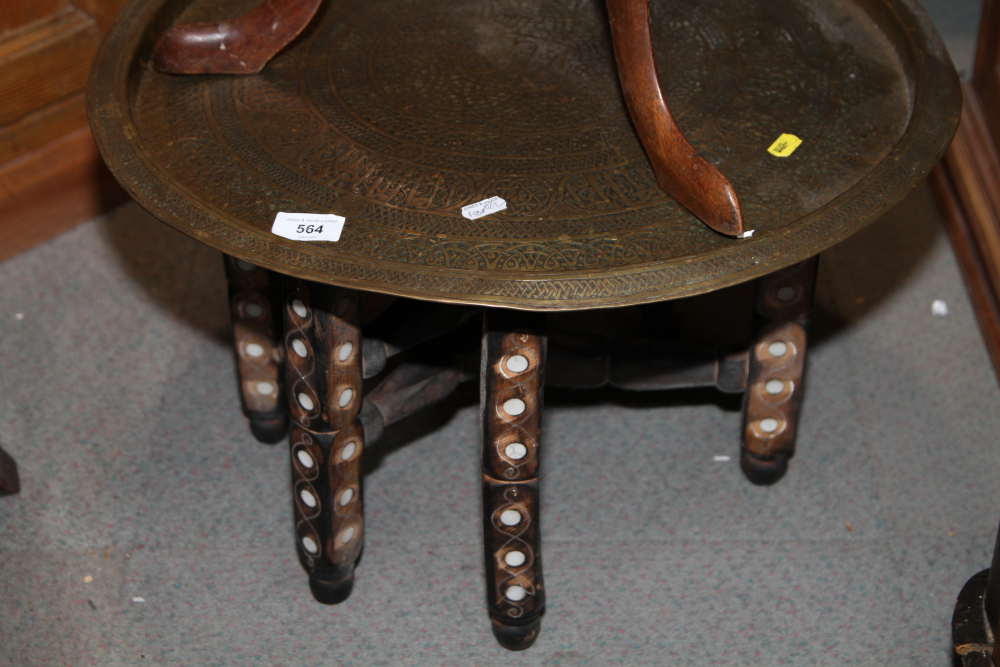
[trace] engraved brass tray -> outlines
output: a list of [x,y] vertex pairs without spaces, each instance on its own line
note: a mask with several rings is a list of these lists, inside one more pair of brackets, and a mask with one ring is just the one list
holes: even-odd
[[[120,16],[96,57],[89,93],[90,121],[104,158],[131,195],[157,218],[219,250],[282,273],[317,281],[424,299],[535,309],[577,309],[624,305],[694,295],[750,279],[814,255],[874,220],[925,176],[955,132],[961,103],[957,78],[941,41],[924,12],[910,0],[650,0],[654,47],[666,99],[686,136],[736,186],[752,238],[739,240],[715,234],[659,189],[623,104],[602,0],[329,0],[304,34],[256,76],[179,76],[156,73],[149,64],[153,43],[170,24],[238,17],[256,0],[135,0]],[[347,219],[340,242],[296,242],[269,233],[277,211],[337,213]],[[509,202],[506,211],[473,221],[461,217],[462,206],[496,195]],[[766,149],[783,133],[795,134],[804,142],[790,157],[774,157]]]

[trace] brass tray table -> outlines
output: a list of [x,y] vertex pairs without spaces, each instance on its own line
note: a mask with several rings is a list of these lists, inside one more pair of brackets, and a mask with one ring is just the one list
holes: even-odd
[[[927,16],[912,0],[650,0],[651,27],[663,92],[686,138],[736,186],[750,238],[735,239],[712,231],[659,189],[623,102],[602,0],[329,0],[300,37],[255,76],[167,75],[150,67],[151,52],[159,36],[171,25],[239,16],[254,0],[136,0],[124,10],[97,55],[89,91],[89,115],[102,154],[119,181],[142,206],[165,223],[225,253],[242,401],[256,436],[272,443],[289,435],[297,550],[317,600],[334,604],[349,595],[363,539],[361,456],[388,424],[445,397],[463,380],[480,377],[487,604],[495,635],[508,648],[526,648],[537,638],[544,601],[539,532],[538,470],[543,386],[612,386],[640,390],[709,385],[745,396],[741,462],[751,482],[772,484],[783,475],[793,450],[817,254],[879,217],[924,178],[954,134],[960,107],[957,76]],[[659,339],[651,328],[625,340],[574,332],[546,333],[546,313],[650,304],[701,294],[757,278],[753,340],[746,350],[698,350]],[[480,314],[483,335],[453,363],[385,365],[388,358],[460,326]],[[277,212],[334,213],[347,219],[338,242],[295,242],[270,233]],[[496,196],[506,200],[506,210],[471,221],[461,207]],[[371,323],[360,312],[372,293],[401,297]],[[802,139],[793,153],[768,152],[784,134]],[[382,373],[383,381],[363,397],[362,380]]]

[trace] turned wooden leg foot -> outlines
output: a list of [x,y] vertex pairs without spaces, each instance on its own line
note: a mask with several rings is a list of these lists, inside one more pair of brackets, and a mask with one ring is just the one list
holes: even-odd
[[15,460],[0,447],[0,496],[15,494],[19,492],[20,488],[19,476]]
[[818,256],[806,261],[764,277],[758,283],[755,311],[757,335],[750,348],[749,373],[744,403],[743,442],[740,459],[742,471],[753,484],[771,485],[783,477],[793,454],[802,396],[807,338],[808,317],[813,297]]
[[249,421],[251,433],[261,442],[274,445],[287,435],[289,426],[284,374],[284,351],[282,339],[282,316],[280,301],[282,279],[280,275],[231,256],[224,256],[224,263],[229,289],[230,312],[233,330],[242,409]]
[[275,444],[284,439],[289,430],[290,421],[286,413],[274,419],[260,419],[254,416],[249,416],[249,425],[251,432],[258,441],[265,444]]
[[354,578],[354,569],[352,564],[349,571],[337,580],[331,580],[328,575],[313,573],[309,574],[309,583],[310,589],[315,599],[322,604],[335,605],[347,600],[353,590]]
[[534,644],[541,630],[541,616],[524,625],[514,626],[503,623],[495,619],[491,619],[492,631],[499,644],[509,650],[515,651],[528,649]]
[[362,362],[362,343],[359,324],[359,305],[357,292],[293,279],[285,279],[284,303],[288,398],[293,427],[289,436],[297,546],[300,561],[309,574],[310,588],[316,600],[325,604],[336,604],[345,600],[352,590],[355,566],[363,546],[363,524],[361,458],[364,442],[363,431],[358,415],[361,404]]
[[537,638],[545,603],[541,558],[538,471],[546,343],[543,318],[537,315],[496,310],[485,314],[481,364],[481,407],[483,482],[484,537],[486,569],[487,603],[494,634],[501,645],[511,650],[522,650],[530,647]]

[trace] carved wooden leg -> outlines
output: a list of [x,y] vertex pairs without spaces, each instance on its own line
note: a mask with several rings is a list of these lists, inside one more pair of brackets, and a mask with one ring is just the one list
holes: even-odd
[[15,460],[0,447],[0,496],[14,494],[18,493],[20,489],[19,476]]
[[545,603],[540,547],[538,470],[546,343],[543,318],[537,315],[492,309],[485,314],[481,362],[481,415],[482,437],[484,533],[488,608],[494,633],[500,644],[511,650],[522,650],[532,646],[538,635]]
[[808,318],[813,298],[818,256],[759,279],[756,299],[757,335],[750,349],[749,377],[744,402],[743,445],[741,449],[741,467],[748,479],[755,484],[773,484],[785,474],[789,458],[794,454],[794,444],[803,389],[803,375],[806,350]]
[[293,422],[289,441],[292,467],[293,497],[298,552],[303,565],[309,573],[310,587],[315,598],[324,604],[337,604],[349,596],[353,585],[355,564],[360,555],[363,543],[361,456],[364,442],[361,424],[357,418],[361,403],[362,370],[358,296],[355,291],[286,278],[284,300],[289,406]]
[[230,256],[225,256],[224,263],[229,286],[230,309],[233,326],[242,408],[249,420],[251,432],[259,441],[269,444],[277,443],[287,434],[289,425],[284,385],[284,350],[282,340],[282,318],[280,306],[281,275]]
[[464,379],[461,368],[438,367],[415,363],[403,363],[398,366],[373,390],[364,399],[359,417],[363,429],[366,443],[370,446],[378,441],[386,426],[427,408],[447,398]]

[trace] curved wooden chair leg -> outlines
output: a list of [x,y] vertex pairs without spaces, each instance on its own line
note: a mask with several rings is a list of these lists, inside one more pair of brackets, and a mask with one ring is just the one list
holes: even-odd
[[540,434],[546,348],[543,316],[495,310],[485,314],[481,362],[481,411],[483,479],[484,539],[486,568],[487,604],[494,634],[501,645],[511,650],[522,650],[530,647],[538,637],[545,600],[541,561],[539,489],[538,483]]
[[756,299],[757,335],[750,349],[749,374],[744,402],[743,444],[741,450],[741,466],[748,479],[755,484],[766,485],[776,483],[785,473],[793,452],[803,389],[804,365],[807,346],[808,315],[812,305],[818,256],[759,279]]
[[6,452],[0,447],[0,496],[15,494],[19,492],[20,488],[19,474],[15,460]]
[[154,49],[153,64],[158,71],[177,74],[251,74],[259,72],[275,55],[301,33],[316,13],[323,0],[266,0],[238,18],[223,21],[186,24],[172,27],[161,36]]
[[281,275],[230,256],[224,256],[224,262],[229,288],[230,311],[233,328],[242,410],[249,420],[251,432],[261,443],[272,444],[281,441],[288,432],[289,424],[284,384],[284,353],[282,337],[282,316],[280,304]]
[[355,291],[286,278],[284,293],[285,334],[288,400],[293,423],[289,440],[298,554],[302,564],[309,574],[310,588],[317,601],[327,604],[338,604],[349,596],[353,586],[355,565],[361,554],[364,530],[362,496],[361,457],[364,444],[363,431],[358,416],[362,400],[361,343],[358,296]]
[[680,131],[663,98],[653,53],[647,0],[606,0],[620,81],[629,112],[659,184],[663,190],[717,232],[734,237],[744,233],[741,211],[736,192],[725,176],[698,154]]

